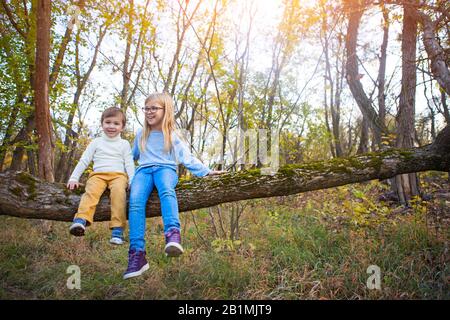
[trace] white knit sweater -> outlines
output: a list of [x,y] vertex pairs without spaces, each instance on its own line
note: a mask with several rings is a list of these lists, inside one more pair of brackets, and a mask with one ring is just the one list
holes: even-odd
[[127,140],[121,139],[120,134],[113,138],[109,138],[104,132],[101,137],[94,139],[88,146],[82,155],[69,180],[70,181],[78,182],[80,177],[92,160],[94,172],[126,172],[128,176],[128,181],[130,185],[134,175],[135,169],[134,163],[129,142]]

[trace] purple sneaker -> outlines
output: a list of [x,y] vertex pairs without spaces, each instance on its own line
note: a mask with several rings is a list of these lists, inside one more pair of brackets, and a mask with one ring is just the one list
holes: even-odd
[[166,244],[165,248],[165,252],[168,257],[176,257],[182,254],[184,250],[183,249],[181,245],[181,239],[180,232],[178,229],[174,228],[168,231],[165,235]]
[[146,252],[144,251],[137,251],[133,249],[129,250],[128,267],[126,271],[123,276],[123,279],[126,279],[139,276],[144,272],[149,269],[149,265],[146,259],[145,258]]

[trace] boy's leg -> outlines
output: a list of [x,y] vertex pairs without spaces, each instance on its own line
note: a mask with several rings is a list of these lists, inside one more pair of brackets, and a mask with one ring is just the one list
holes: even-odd
[[111,238],[109,242],[112,244],[120,245],[124,244],[123,231],[124,231],[123,228],[120,227],[116,227],[112,229]]
[[126,176],[121,174],[115,174],[108,183],[108,187],[110,190],[111,212],[111,220],[109,225],[110,229],[118,227],[124,229],[126,225],[126,189],[128,184],[128,180]]
[[152,174],[153,168],[148,166],[147,168],[143,168],[137,171],[133,179],[130,192],[129,205],[129,228],[130,250],[145,251],[146,204],[154,186]]
[[128,184],[128,180],[126,176],[122,174],[111,174],[111,180],[109,180],[108,185],[110,190],[111,212],[111,218],[109,226],[112,231],[110,243],[119,245],[123,244],[123,232],[126,225],[126,188]]
[[74,218],[72,225],[71,225],[69,230],[70,234],[74,235],[75,236],[84,236],[86,227],[86,220],[81,218]]
[[82,196],[80,202],[77,214],[75,215],[75,219],[80,218],[86,220],[88,225],[93,223],[93,218],[95,211],[97,205],[101,196],[107,187],[107,183],[100,173],[91,175],[86,183],[85,192]]

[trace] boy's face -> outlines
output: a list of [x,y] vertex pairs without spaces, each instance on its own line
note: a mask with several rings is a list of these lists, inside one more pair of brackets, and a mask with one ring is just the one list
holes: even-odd
[[122,116],[118,115],[119,116],[113,116],[105,118],[102,123],[102,128],[104,132],[109,138],[113,138],[120,134],[123,131],[124,127],[122,121],[123,121]]

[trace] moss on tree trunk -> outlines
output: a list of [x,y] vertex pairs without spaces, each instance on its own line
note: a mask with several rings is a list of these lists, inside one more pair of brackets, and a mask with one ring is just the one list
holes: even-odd
[[[275,175],[262,175],[260,169],[254,169],[228,173],[218,176],[180,180],[176,189],[180,212],[213,206],[222,203],[249,199],[288,195],[339,186],[376,179],[387,179],[399,174],[432,170],[450,171],[450,129],[448,125],[438,136],[435,143],[424,147],[405,150],[393,149],[344,158],[336,158],[329,160],[281,166]],[[71,221],[77,209],[83,189],[72,192],[66,189],[65,185],[60,183],[49,183],[33,177],[25,172],[0,172],[0,215],[7,215],[28,218]],[[105,221],[110,219],[110,210],[109,193],[105,192],[98,205],[95,216],[95,221]],[[151,195],[147,205],[147,217],[160,216],[160,204],[156,191]]]

